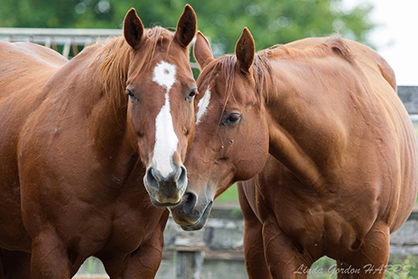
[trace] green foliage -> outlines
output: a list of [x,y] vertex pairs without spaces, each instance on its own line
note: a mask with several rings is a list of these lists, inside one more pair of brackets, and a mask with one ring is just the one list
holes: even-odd
[[336,273],[335,273],[331,271],[335,270],[336,261],[328,257],[324,256],[315,262],[311,267],[308,273],[308,278],[311,279],[336,279],[337,277]]
[[418,278],[418,257],[414,255],[410,255],[406,257],[395,256],[394,258],[390,260],[387,271],[385,277],[385,279],[411,279]]
[[198,13],[200,28],[204,34],[210,37],[215,45],[215,54],[219,54],[225,51],[231,53],[234,49],[235,43],[241,33],[244,26],[248,27],[254,36],[256,43],[256,49],[262,49],[278,43],[285,43],[306,37],[319,36],[327,36],[336,32],[346,37],[366,43],[366,32],[375,26],[368,21],[368,15],[372,7],[358,7],[347,13],[341,10],[341,1],[337,0],[287,0],[283,1],[265,0],[226,1],[214,0],[209,6],[203,1],[196,1],[195,7],[196,11],[205,10],[203,16]]
[[[245,26],[249,28],[255,38],[257,50],[279,43],[285,43],[305,37],[330,35],[336,32],[345,37],[366,43],[367,32],[373,28],[374,24],[369,21],[370,6],[359,6],[350,11],[342,11],[342,0],[231,0],[227,1],[221,0],[204,1],[198,0],[188,1],[196,11],[198,18],[199,29],[210,38],[213,45],[215,56],[228,52],[233,52],[236,41]],[[2,0],[0,12],[0,27],[76,28],[121,28],[124,16],[128,9],[134,6],[146,27],[161,25],[165,27],[175,27],[186,2],[181,0],[139,1],[115,0]]]
[[97,265],[97,259],[93,258],[94,257],[90,257],[87,259],[88,267],[87,274],[93,274],[94,271]]
[[217,203],[222,202],[234,202],[238,203],[238,193],[237,184],[235,184],[230,187],[216,199],[216,201]]

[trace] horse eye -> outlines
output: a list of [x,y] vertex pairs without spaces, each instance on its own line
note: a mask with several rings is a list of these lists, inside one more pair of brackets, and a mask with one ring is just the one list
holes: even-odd
[[233,125],[237,123],[238,123],[238,122],[241,118],[241,117],[240,113],[231,113],[231,115],[230,113],[226,119],[225,118],[224,124],[229,125]]
[[133,92],[128,89],[127,90],[127,93],[130,99],[133,100],[137,100],[137,97],[132,93]]
[[188,95],[187,98],[188,99],[190,100],[194,98],[197,93],[197,89],[195,88],[194,88],[190,90]]

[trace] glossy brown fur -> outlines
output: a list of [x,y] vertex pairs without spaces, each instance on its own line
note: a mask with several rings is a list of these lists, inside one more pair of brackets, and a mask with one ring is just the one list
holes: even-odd
[[[249,58],[243,55],[221,57],[213,60],[210,48],[199,33],[195,48],[195,57],[203,69],[197,85],[201,94],[210,88],[212,94],[208,111],[196,128],[196,134],[185,164],[188,169],[189,182],[185,197],[195,196],[196,203],[192,206],[186,198],[180,206],[172,209],[174,219],[186,229],[199,229],[204,225],[213,199],[235,182],[253,178],[240,184],[239,191],[241,204],[245,220],[244,247],[247,268],[250,278],[306,278],[306,274],[295,273],[300,267],[308,269],[314,261],[325,255],[337,260],[340,267],[360,268],[360,273],[350,276],[339,274],[339,278],[384,278],[377,268],[387,264],[389,252],[389,235],[402,225],[410,213],[415,202],[417,190],[417,150],[413,127],[404,106],[396,94],[396,83],[393,70],[376,52],[361,44],[338,38],[310,38],[255,53],[254,62],[247,68]],[[253,40],[246,28],[237,44],[236,52],[253,53]],[[235,125],[227,121],[233,112],[239,112],[241,118]],[[369,264],[374,266],[375,274],[367,274],[364,267]],[[226,79],[233,83],[225,87]]]
[[[88,256],[95,256],[101,259],[110,278],[154,278],[160,263],[163,244],[163,232],[168,216],[168,210],[153,206],[143,183],[145,169],[152,157],[155,118],[164,102],[165,90],[152,80],[152,68],[163,59],[177,67],[176,84],[170,92],[171,112],[179,139],[177,160],[181,164],[192,138],[194,113],[193,105],[187,98],[189,90],[195,86],[189,63],[188,45],[196,30],[196,17],[190,6],[186,7],[175,34],[159,27],[145,31],[134,9],[130,10],[125,18],[124,37],[116,38],[104,44],[90,46],[69,62],[54,51],[34,44],[0,42],[0,231],[0,278],[71,278]],[[126,87],[133,91],[141,102],[128,98]],[[190,25],[186,31],[178,30],[185,25]]]

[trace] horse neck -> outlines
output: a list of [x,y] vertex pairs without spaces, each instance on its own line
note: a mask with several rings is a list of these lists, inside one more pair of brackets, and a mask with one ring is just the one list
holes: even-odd
[[[94,47],[82,56],[74,58],[74,63],[80,63],[79,67],[83,69],[82,74],[77,76],[77,92],[79,101],[78,104],[83,114],[88,116],[89,134],[90,140],[94,143],[97,153],[102,156],[112,157],[116,160],[118,156],[127,156],[135,152],[130,142],[127,121],[127,98],[124,93],[127,71],[129,66],[128,60],[124,61],[115,60],[113,61],[106,61],[106,57],[102,57],[103,55],[102,47]],[[111,64],[116,67],[116,71],[107,71],[104,75],[103,71],[110,70],[103,68]],[[111,43],[116,43],[112,40]]]
[[[272,62],[272,77],[275,81],[274,85],[265,97],[266,116],[269,124],[270,153],[294,174],[303,183],[318,193],[325,190],[324,186],[334,165],[338,164],[339,154],[334,155],[335,150],[341,150],[345,142],[344,133],[344,125],[340,124],[341,114],[337,111],[342,109],[338,104],[334,107],[327,105],[330,101],[330,97],[338,87],[338,76],[333,80],[321,80],[323,76],[327,77],[329,69],[322,70],[312,65],[310,60],[305,64],[286,59]],[[320,98],[327,95],[325,99]]]

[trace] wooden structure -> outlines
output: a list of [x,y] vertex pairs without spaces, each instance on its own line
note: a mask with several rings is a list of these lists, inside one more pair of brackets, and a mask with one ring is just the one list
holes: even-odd
[[407,110],[410,115],[418,114],[418,86],[398,86],[398,93]]

